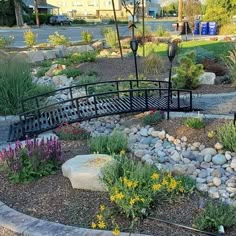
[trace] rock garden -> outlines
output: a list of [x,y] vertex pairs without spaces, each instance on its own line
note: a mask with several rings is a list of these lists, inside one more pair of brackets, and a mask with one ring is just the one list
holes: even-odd
[[[44,220],[82,228],[104,230],[104,235],[118,235],[124,232],[148,235],[217,235],[218,231],[230,235],[236,235],[236,127],[233,121],[233,110],[235,106],[235,81],[236,75],[235,44],[227,41],[209,41],[193,43],[193,49],[188,42],[183,42],[179,48],[179,52],[174,64],[174,71],[172,79],[173,87],[180,89],[192,89],[197,98],[201,94],[206,94],[199,103],[204,111],[188,115],[171,113],[171,119],[167,121],[165,112],[153,109],[144,113],[124,114],[99,118],[72,124],[63,123],[54,130],[41,134],[33,139],[29,138],[7,145],[1,139],[0,168],[0,201],[19,212]],[[33,51],[29,53],[1,53],[0,87],[4,89],[0,92],[0,114],[8,119],[22,111],[20,104],[21,98],[48,92],[48,96],[39,102],[46,104],[51,104],[69,99],[70,93],[53,92],[54,90],[74,85],[113,80],[135,79],[132,55],[128,49],[123,60],[119,58],[119,53],[110,36],[110,45],[99,42],[84,46],[73,46],[59,45],[49,52]],[[168,76],[169,65],[164,55],[166,48],[161,42],[146,43],[146,56],[142,58],[142,46],[139,50],[138,65],[140,79],[148,80],[152,79],[165,80]],[[115,89],[105,84],[104,86],[92,86],[88,88],[90,93],[101,93]],[[72,91],[74,96],[79,97],[84,96],[85,91],[78,89]],[[210,106],[215,106],[213,119]],[[23,235],[27,235],[27,231],[17,231]],[[219,99],[221,93],[225,93],[224,98]],[[123,48],[128,48],[123,40]],[[7,125],[2,120],[1,127]],[[0,214],[3,205],[0,203]],[[232,104],[225,109],[226,104]]]

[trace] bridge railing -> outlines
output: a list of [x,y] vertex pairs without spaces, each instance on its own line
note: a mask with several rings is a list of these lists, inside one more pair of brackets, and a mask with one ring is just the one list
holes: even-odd
[[[104,93],[103,97],[107,96],[108,97],[114,95],[109,93],[113,91],[127,90],[141,88],[168,88],[168,81],[148,80],[139,80],[137,85],[137,80],[116,80],[114,81],[104,81],[95,83],[79,84],[74,85],[70,87],[66,87],[55,90],[50,92],[44,93],[21,100],[22,110],[21,112],[31,111],[34,107],[38,107],[47,106],[48,104],[57,105],[60,100],[62,96],[64,101],[65,100],[87,96],[94,94]],[[160,92],[159,96],[162,96],[161,91]]]
[[[83,101],[88,101],[93,108],[94,112],[90,118],[98,117],[102,115],[99,112],[99,105],[102,102],[110,102],[106,95],[112,95],[112,98],[110,100],[118,99],[124,97],[129,98],[126,101],[126,108],[125,112],[145,111],[149,110],[154,107],[150,103],[150,99],[153,98],[158,99],[163,97],[159,95],[164,93],[167,97],[168,89],[166,88],[142,88],[138,89],[133,89],[119,90],[106,92],[95,94],[88,95],[74,98],[70,98],[62,101],[55,104],[51,104],[44,106],[40,106],[37,104],[36,108],[24,112],[19,115],[21,120],[27,119],[31,117],[36,117],[40,120],[41,115],[54,109],[57,107],[61,107],[64,105],[70,106],[71,109],[74,109],[77,114],[76,119],[81,120],[85,119],[80,115],[80,111],[81,105],[79,104]],[[175,99],[176,103],[177,103],[176,110],[181,110],[181,98],[185,97],[185,106],[192,110],[192,90],[183,90],[171,89],[171,99]],[[144,105],[140,104],[140,107],[134,106],[135,100],[138,97],[143,97]],[[112,111],[106,115],[124,113],[124,110],[116,110]],[[167,106],[163,106],[163,110],[166,110]],[[38,126],[40,130],[40,123]],[[170,108],[171,110],[171,103]]]

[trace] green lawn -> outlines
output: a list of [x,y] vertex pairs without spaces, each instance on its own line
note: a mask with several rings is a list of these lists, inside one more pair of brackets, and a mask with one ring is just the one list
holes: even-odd
[[[230,48],[231,43],[229,42],[215,41],[205,40],[201,40],[203,41],[192,41],[182,42],[180,45],[181,54],[189,50],[193,50],[197,48],[195,47],[201,47],[209,51],[213,51],[217,56],[224,56],[228,54],[228,51]],[[163,56],[166,56],[167,52],[167,44],[161,43],[160,44],[152,46],[150,46],[150,44],[146,46],[146,53],[151,52],[149,51],[153,50]],[[139,47],[138,53],[141,57],[142,53],[142,49],[143,48]]]

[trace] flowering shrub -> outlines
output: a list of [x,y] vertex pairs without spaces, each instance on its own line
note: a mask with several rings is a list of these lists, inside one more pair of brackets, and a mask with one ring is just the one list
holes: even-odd
[[51,45],[55,46],[62,45],[68,46],[70,43],[69,39],[65,36],[58,33],[59,32],[54,32],[54,34],[53,35],[49,35],[48,37],[48,41]]
[[87,139],[90,135],[87,131],[80,127],[78,124],[70,125],[67,123],[63,123],[65,124],[61,124],[56,130],[56,133],[59,138],[59,139],[64,140],[76,140]]
[[30,30],[29,31],[25,31],[24,34],[24,39],[27,47],[33,47],[37,42],[37,34],[33,32]]
[[192,183],[184,178],[174,178],[171,174],[164,172],[158,172],[155,167],[129,159],[122,154],[121,156],[115,156],[116,161],[108,164],[103,169],[103,174],[101,178],[102,182],[106,185],[110,196],[110,200],[119,206],[124,213],[133,220],[146,214],[151,204],[155,199],[162,200],[170,200],[178,194],[181,193],[187,193],[191,191],[193,183]]
[[14,36],[7,36],[9,37],[4,36],[0,36],[0,49],[3,49],[9,47],[12,43],[13,45],[14,40]]
[[18,141],[17,141],[14,148],[9,145],[8,150],[3,150],[0,154],[0,163],[2,162],[6,164],[6,169],[9,175],[9,179],[14,183],[29,182],[39,178],[50,174],[54,174],[57,169],[59,168],[63,161],[61,151],[61,146],[60,142],[56,139],[51,139],[49,140],[29,140],[28,138],[24,144]]
[[163,118],[164,120],[164,112],[160,111],[156,111],[155,109],[151,109],[148,114],[144,116],[143,121],[145,125],[153,125],[158,124]]

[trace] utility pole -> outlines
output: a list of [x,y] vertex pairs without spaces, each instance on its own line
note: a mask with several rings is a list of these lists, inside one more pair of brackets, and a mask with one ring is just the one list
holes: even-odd
[[38,0],[34,0],[34,4],[35,14],[36,20],[36,24],[39,29],[40,26],[39,18],[38,11]]
[[178,15],[178,22],[182,22],[183,14],[183,0],[179,0]]

